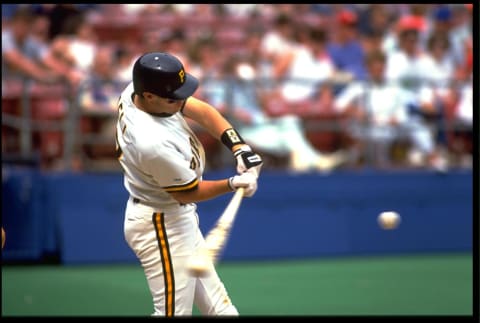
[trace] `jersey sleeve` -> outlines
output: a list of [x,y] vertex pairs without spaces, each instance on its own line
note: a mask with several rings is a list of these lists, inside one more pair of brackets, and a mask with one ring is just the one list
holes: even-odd
[[167,143],[159,145],[155,151],[153,151],[146,156],[142,162],[149,173],[158,184],[160,186],[167,192],[187,191],[195,188],[200,181],[195,170],[191,168],[191,161],[186,158],[173,144]]

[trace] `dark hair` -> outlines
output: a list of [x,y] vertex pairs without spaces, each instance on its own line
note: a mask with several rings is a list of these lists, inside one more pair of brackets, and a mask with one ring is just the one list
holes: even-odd
[[33,18],[33,14],[29,7],[19,7],[14,13],[11,18],[12,21],[22,21],[31,22],[32,18]]
[[176,41],[174,40],[184,41],[186,40],[186,36],[184,30],[179,28],[177,28],[166,33],[162,36],[160,37],[160,41],[167,42]]
[[448,35],[445,33],[434,33],[430,35],[427,42],[427,46],[428,50],[432,50],[434,46],[436,43],[440,43],[443,45],[444,49],[449,49],[450,47],[450,41]]
[[369,52],[368,52],[366,56],[365,57],[365,64],[368,65],[369,65],[375,62],[381,62],[385,63],[386,59],[386,57],[385,53],[381,50],[373,50]]
[[68,35],[72,35],[76,34],[79,29],[83,24],[87,22],[86,17],[82,14],[76,14],[66,18],[62,25],[61,32],[63,34]]
[[418,38],[419,36],[419,31],[415,29],[411,28],[413,29],[405,29],[401,31],[400,32],[399,36],[402,40],[407,38],[413,36]]
[[280,13],[276,15],[273,21],[273,24],[276,26],[284,26],[288,25],[292,22],[291,18],[287,15],[283,13]]
[[326,43],[327,39],[327,33],[322,29],[314,27],[310,28],[309,29],[308,34],[310,39],[316,43]]

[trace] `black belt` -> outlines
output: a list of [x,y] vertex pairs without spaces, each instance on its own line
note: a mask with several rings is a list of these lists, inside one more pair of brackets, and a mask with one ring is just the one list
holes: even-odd
[[[134,204],[136,204],[140,203],[145,204],[145,202],[143,202],[143,201],[139,199],[134,197],[133,200],[132,198]],[[187,204],[179,203],[180,206],[184,206]]]

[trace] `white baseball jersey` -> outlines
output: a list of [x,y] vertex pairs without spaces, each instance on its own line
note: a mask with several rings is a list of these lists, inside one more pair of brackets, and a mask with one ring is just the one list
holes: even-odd
[[188,190],[196,186],[201,180],[205,165],[205,157],[202,145],[185,120],[180,112],[168,117],[154,116],[135,107],[132,100],[133,92],[133,82],[127,86],[121,95],[119,103],[119,113],[116,131],[118,157],[125,174],[124,185],[131,196],[138,199],[148,205],[152,205],[167,209],[178,207],[179,203],[170,196],[169,192]]
[[116,132],[117,140],[117,152],[124,171],[124,185],[131,196],[128,200],[125,212],[124,229],[125,239],[138,258],[143,267],[152,296],[155,316],[191,315],[194,302],[204,315],[238,315],[238,311],[232,303],[221,280],[212,264],[207,277],[193,278],[189,274],[185,265],[192,255],[205,244],[194,203],[182,205],[167,193],[192,189],[201,181],[205,163],[205,159],[203,147],[188,125],[180,112],[166,117],[149,114],[137,108],[132,101],[133,82],[122,93],[119,103],[119,113]]

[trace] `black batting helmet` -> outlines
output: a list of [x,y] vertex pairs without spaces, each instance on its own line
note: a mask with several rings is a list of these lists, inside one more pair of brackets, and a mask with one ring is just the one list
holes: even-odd
[[140,96],[144,92],[150,92],[161,97],[179,100],[185,99],[192,95],[198,87],[199,83],[195,77],[185,72],[184,67],[178,58],[170,54],[162,52],[153,52],[144,54],[136,60],[133,69],[133,80],[134,92]]

